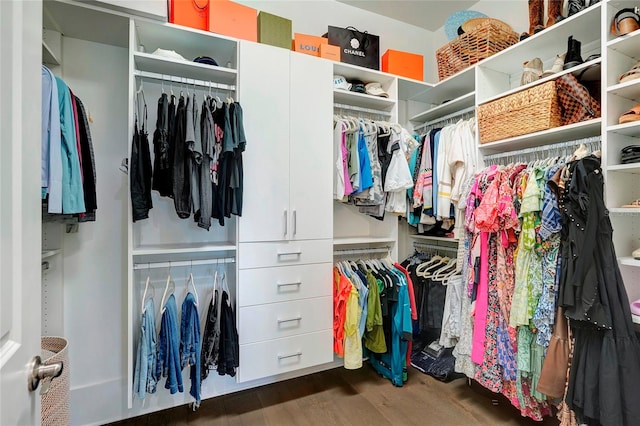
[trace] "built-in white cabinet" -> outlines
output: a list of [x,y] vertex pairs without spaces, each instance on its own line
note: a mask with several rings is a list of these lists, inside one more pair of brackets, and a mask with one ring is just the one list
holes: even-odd
[[239,232],[239,242],[278,241],[332,238],[331,203],[331,145],[326,142],[332,138],[331,117],[331,65],[326,61],[263,44],[242,42],[240,48],[240,70],[239,77],[247,138],[253,141],[245,156],[244,163],[245,202]]
[[245,99],[242,102],[246,137],[251,141],[243,158],[245,195],[243,203],[243,214],[240,220],[239,241],[276,241],[288,239],[290,218],[289,193],[289,159],[290,155],[289,120],[290,115],[289,94],[289,61],[290,51],[266,45],[246,42],[241,42],[239,55],[241,67],[239,74],[240,97]]
[[334,168],[332,160],[332,148],[330,143],[333,133],[331,118],[331,112],[333,100],[332,89],[332,66],[329,61],[303,54],[290,52],[290,183],[291,230],[290,239],[298,240],[315,239],[331,239],[333,234],[332,205],[332,183],[331,174]]
[[240,42],[239,82],[247,139],[253,141],[244,156],[244,202],[243,215],[239,222],[239,238],[238,327],[240,338],[240,367],[237,381],[244,382],[332,362],[332,257],[332,144],[331,108],[332,102],[332,64],[321,59],[262,44]]

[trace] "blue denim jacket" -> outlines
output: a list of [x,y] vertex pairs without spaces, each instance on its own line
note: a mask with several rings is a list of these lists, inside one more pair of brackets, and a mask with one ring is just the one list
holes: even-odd
[[191,384],[190,391],[190,395],[194,397],[196,401],[196,407],[200,405],[201,397],[200,356],[201,356],[200,333],[200,321],[194,295],[189,292],[183,302],[182,307],[181,328],[180,333],[181,337],[180,342],[181,368],[183,368],[188,364],[190,367],[190,378]]
[[154,305],[153,299],[150,298],[145,301],[145,309],[141,317],[141,324],[140,336],[137,351],[136,363],[134,375],[134,394],[141,399],[145,398],[146,393],[152,394],[156,392],[156,386],[158,379],[156,372],[157,352],[157,340]]
[[156,373],[157,377],[168,377],[164,388],[169,389],[171,394],[178,392],[183,392],[183,386],[180,361],[180,337],[179,333],[177,307],[174,295],[172,294],[165,303],[165,310],[162,316],[161,328],[159,338],[159,342],[158,361],[156,367]]

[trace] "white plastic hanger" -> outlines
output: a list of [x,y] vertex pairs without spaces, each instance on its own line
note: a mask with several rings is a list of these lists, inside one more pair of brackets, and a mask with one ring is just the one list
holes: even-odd
[[[142,298],[141,307],[141,313],[145,313],[146,310],[145,305],[146,296],[149,288],[150,281],[150,277],[148,275],[147,277],[145,287]],[[151,299],[153,299],[155,295],[155,289],[152,285],[151,288],[152,292]]]
[[195,300],[195,307],[199,306],[199,302],[197,290],[195,286],[193,275],[194,274],[190,273],[186,284],[186,288],[187,294],[189,291],[189,283],[191,283]]
[[441,262],[443,258],[442,257],[438,255],[434,255],[433,257],[417,266],[416,270],[416,274],[419,276],[423,276],[422,273],[427,271],[429,268],[431,266]]
[[175,290],[175,283],[173,280],[169,271],[163,295],[161,301],[161,313],[164,313],[166,309],[165,304],[166,299],[167,295],[167,291],[169,290],[169,286],[171,283],[173,287],[170,294],[172,294]]

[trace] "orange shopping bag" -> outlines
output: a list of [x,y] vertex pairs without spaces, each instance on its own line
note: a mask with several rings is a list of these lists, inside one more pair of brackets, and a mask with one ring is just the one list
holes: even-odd
[[176,24],[203,30],[208,30],[209,22],[209,0],[169,0],[169,22]]

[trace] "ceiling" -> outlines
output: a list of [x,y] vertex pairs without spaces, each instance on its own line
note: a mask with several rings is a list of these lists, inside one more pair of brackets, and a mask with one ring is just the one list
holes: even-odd
[[337,0],[337,1],[394,19],[403,22],[424,28],[430,31],[435,31],[442,27],[450,14],[456,11],[469,9],[476,4],[480,0]]

